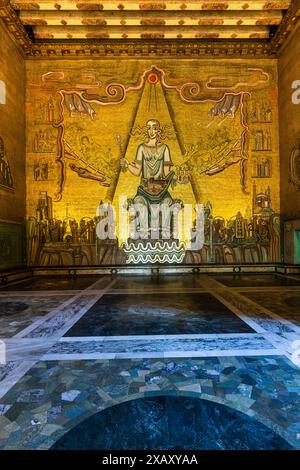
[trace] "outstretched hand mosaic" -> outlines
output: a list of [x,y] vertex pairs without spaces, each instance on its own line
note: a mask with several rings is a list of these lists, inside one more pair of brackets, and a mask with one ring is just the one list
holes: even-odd
[[[37,64],[31,63],[28,71],[29,89],[27,98],[28,118],[28,194],[27,249],[31,265],[100,265],[159,263],[262,263],[279,261],[279,168],[276,103],[277,86],[275,65],[267,61],[259,68],[254,68],[251,61],[219,64],[204,62],[183,61],[179,71],[171,61],[157,65],[141,60],[130,63],[103,61],[98,69],[87,61],[78,63],[77,69],[69,61],[58,62],[56,71],[49,70],[46,61],[38,72]],[[201,244],[193,242],[201,231]],[[105,236],[99,236],[100,227],[105,227]]]

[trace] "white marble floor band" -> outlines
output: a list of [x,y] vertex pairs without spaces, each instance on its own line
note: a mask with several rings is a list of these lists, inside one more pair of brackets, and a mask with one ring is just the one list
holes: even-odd
[[124,340],[128,341],[133,340],[148,340],[173,339],[177,340],[182,339],[205,339],[216,340],[224,338],[225,339],[249,339],[249,337],[259,336],[255,333],[213,333],[209,334],[194,334],[154,335],[145,335],[105,336],[67,337],[63,337],[58,341],[66,343],[70,342],[72,343],[78,341],[83,343],[86,342],[95,341],[104,342],[109,341]]
[[69,361],[92,360],[103,360],[126,359],[135,359],[158,358],[179,358],[183,357],[187,358],[198,357],[220,357],[251,356],[277,356],[281,354],[278,350],[272,349],[248,349],[246,350],[231,350],[221,351],[217,350],[209,351],[204,351],[200,350],[196,351],[180,351],[148,352],[139,352],[133,353],[129,352],[123,353],[98,353],[58,354],[47,354],[42,357],[42,361]]
[[201,338],[177,338],[176,336],[171,338],[161,338],[153,337],[150,339],[146,337],[138,339],[115,339],[111,336],[110,339],[82,341],[78,337],[76,341],[60,341],[54,344],[50,350],[43,356],[43,360],[53,359],[55,357],[59,361],[62,357],[72,359],[76,358],[89,359],[103,358],[138,357],[175,357],[203,357],[210,356],[244,354],[252,354],[255,350],[257,355],[261,355],[278,354],[278,350],[265,337],[255,334],[250,334],[241,336],[232,336],[222,335],[222,337],[212,337],[208,335]]

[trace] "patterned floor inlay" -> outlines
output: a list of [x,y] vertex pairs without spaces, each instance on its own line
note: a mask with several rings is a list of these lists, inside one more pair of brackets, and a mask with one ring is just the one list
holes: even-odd
[[221,275],[217,274],[212,276],[212,278],[228,287],[258,287],[265,286],[263,287],[286,286],[295,286],[300,287],[300,277],[299,280],[273,274],[225,274]]
[[161,276],[154,275],[152,276],[137,276],[129,275],[123,276],[118,278],[114,286],[114,289],[139,290],[144,291],[156,289],[158,291],[162,291],[166,289],[186,289],[184,288],[192,289],[190,288],[197,289],[201,288],[201,276],[188,274],[184,275],[175,275],[167,274],[169,275]]
[[36,364],[0,401],[0,406],[9,407],[0,419],[0,448],[48,449],[72,428],[87,418],[113,405],[137,398],[160,395],[187,396],[199,398],[222,404],[241,412],[263,424],[287,441],[293,447],[300,449],[298,436],[300,432],[300,370],[283,357],[219,357],[196,359],[142,359],[99,361],[43,361]]
[[5,297],[0,297],[0,338],[11,337],[23,330],[30,325],[31,325],[39,319],[45,317],[50,311],[64,303],[67,300],[73,298],[68,296],[50,297],[45,297],[38,295],[29,297],[27,296],[11,297],[8,295]]
[[63,330],[67,331],[92,305],[98,300],[99,296],[83,295],[76,297],[74,297],[71,303],[68,303],[59,309],[49,314],[44,321],[32,325],[32,327],[25,330],[23,336],[29,338],[37,338],[42,337],[47,338],[60,335]]
[[[83,276],[75,278],[41,277],[0,290],[0,423],[0,449],[97,448],[114,449],[122,440],[124,448],[189,449],[300,449],[300,365],[295,358],[300,360],[300,279],[272,274],[224,274],[220,275],[181,274],[146,276],[121,275]],[[125,425],[126,437],[115,419],[115,412]],[[299,341],[298,357],[294,346]],[[174,413],[179,398],[179,411]]]
[[[81,275],[83,276],[69,277],[65,277],[61,276],[59,277],[53,276],[49,277],[45,276],[36,277],[22,282],[6,286],[1,290],[10,291],[22,291],[59,290],[73,290],[84,289],[90,286],[101,278],[97,275]],[[108,276],[102,276],[103,282],[105,282]]]
[[181,334],[204,333],[217,333],[252,332],[251,328],[237,317],[226,307],[211,295],[206,293],[179,294],[175,295],[158,293],[154,296],[146,293],[131,295],[106,295],[97,302],[93,306],[68,332],[65,336],[92,336],[141,335]]
[[244,296],[252,300],[284,318],[300,326],[300,292],[290,291],[284,291],[268,293],[269,292],[255,292],[241,292]]

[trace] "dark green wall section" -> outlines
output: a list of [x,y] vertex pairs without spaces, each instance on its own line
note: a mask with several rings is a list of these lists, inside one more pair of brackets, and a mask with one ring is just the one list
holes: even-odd
[[10,269],[11,268],[20,267],[25,265],[24,256],[24,229],[22,224],[0,223],[0,270]]
[[299,230],[295,230],[295,257],[294,262],[298,264],[300,264],[300,230],[298,229]]

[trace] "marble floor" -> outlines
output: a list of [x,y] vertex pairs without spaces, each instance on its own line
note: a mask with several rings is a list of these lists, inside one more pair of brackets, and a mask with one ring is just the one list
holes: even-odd
[[300,276],[277,274],[186,274],[151,276],[120,275],[82,276],[75,278],[41,277],[0,288],[0,449],[6,449],[172,449],[300,449],[300,359],[296,348],[300,349]]

